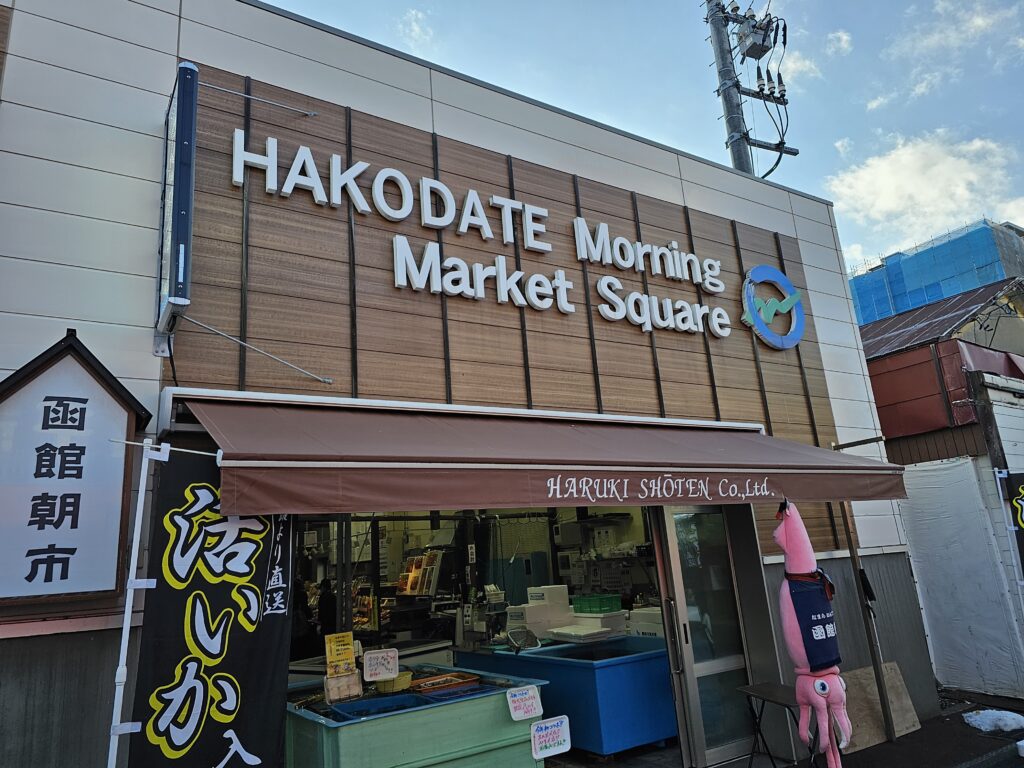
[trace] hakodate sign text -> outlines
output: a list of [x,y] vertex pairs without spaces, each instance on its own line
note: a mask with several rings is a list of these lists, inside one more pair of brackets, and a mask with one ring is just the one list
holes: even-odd
[[[544,254],[552,252],[552,244],[545,241],[548,209],[525,201],[493,194],[485,198],[472,188],[459,203],[448,186],[435,178],[422,177],[414,182],[398,169],[383,167],[370,174],[370,164],[360,160],[344,168],[341,155],[331,154],[326,186],[309,147],[299,146],[283,182],[279,184],[277,140],[269,136],[262,152],[245,150],[245,132],[236,128],[233,139],[232,184],[242,187],[247,167],[263,170],[266,193],[287,197],[299,189],[310,194],[315,204],[337,208],[350,203],[360,216],[375,212],[390,222],[401,222],[417,215],[420,225],[429,230],[453,230],[456,237],[478,237],[486,242],[499,238],[506,245],[517,242],[527,251]],[[497,302],[545,312],[553,307],[563,314],[575,313],[577,287],[562,268],[544,272],[524,272],[499,253],[488,264],[444,255],[438,241],[427,241],[418,252],[405,235],[395,234],[392,243],[395,288],[485,301],[491,294]],[[661,276],[667,280],[699,286],[698,297],[713,297],[725,291],[719,259],[702,259],[680,247],[679,242],[647,243],[611,232],[607,223],[590,224],[580,215],[573,220],[577,262],[612,267],[636,279],[643,274]],[[604,274],[596,279],[599,315],[610,322],[625,320],[646,332],[658,329],[727,337],[731,332],[731,319],[727,309],[645,291],[629,290],[615,274]],[[490,209],[500,215],[500,228],[493,227],[485,212]],[[369,202],[357,181],[372,179]]]

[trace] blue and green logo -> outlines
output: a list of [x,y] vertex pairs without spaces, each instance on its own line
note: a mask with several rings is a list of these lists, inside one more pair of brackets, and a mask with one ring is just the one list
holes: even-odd
[[[805,316],[801,294],[784,273],[778,269],[767,265],[759,265],[748,271],[742,290],[742,300],[744,312],[741,318],[742,322],[751,327],[754,333],[766,344],[777,349],[788,349],[796,346],[802,338],[805,326]],[[777,315],[790,313],[790,324],[789,331],[783,335],[771,329],[771,324]],[[782,295],[781,299],[773,297],[765,299],[758,296],[757,291],[759,286],[766,283],[773,286]]]

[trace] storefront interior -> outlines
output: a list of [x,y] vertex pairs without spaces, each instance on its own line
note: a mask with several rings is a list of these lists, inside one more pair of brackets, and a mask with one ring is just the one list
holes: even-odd
[[[758,579],[757,573],[736,570],[730,548],[730,529],[754,527],[750,507],[697,506],[693,507],[587,507],[507,510],[470,510],[347,516],[341,519],[300,519],[296,529],[295,571],[305,582],[293,616],[292,680],[319,680],[325,674],[324,635],[351,629],[363,648],[397,647],[402,667],[414,668],[413,682],[450,666],[505,677],[548,680],[542,691],[546,716],[569,714],[575,749],[563,764],[590,764],[615,755],[622,764],[664,758],[667,764],[678,764],[680,746],[663,608],[674,609],[664,595],[666,573],[659,574],[659,546],[674,547],[685,584],[685,641],[692,650],[692,674],[697,686],[704,763],[712,764],[746,753],[753,733],[746,701],[735,689],[750,682],[745,637],[757,628],[745,628],[736,584]],[[298,688],[292,702],[328,718],[333,713],[320,696]],[[363,699],[389,695],[366,687]],[[589,697],[580,688],[589,684],[602,693]],[[465,686],[469,697],[485,686]],[[682,629],[673,615],[667,630]]]

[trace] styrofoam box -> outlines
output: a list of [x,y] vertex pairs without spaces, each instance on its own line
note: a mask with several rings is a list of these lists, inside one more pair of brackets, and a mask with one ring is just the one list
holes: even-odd
[[661,607],[647,607],[635,609],[629,612],[628,618],[631,624],[641,623],[662,625],[663,621]]
[[664,628],[661,624],[656,625],[652,623],[639,623],[627,626],[627,634],[639,637],[649,637],[664,638]]
[[574,622],[578,625],[594,627],[600,627],[615,630],[624,630],[626,626],[626,611],[619,611],[600,614],[574,614]]
[[510,606],[507,609],[507,617],[509,625],[522,624],[531,625],[536,622],[549,621],[554,614],[552,607],[546,604],[526,604],[522,605]]
[[533,587],[528,588],[527,595],[529,604],[546,604],[554,606],[560,606],[569,607],[568,587],[565,585],[547,585],[549,586]]

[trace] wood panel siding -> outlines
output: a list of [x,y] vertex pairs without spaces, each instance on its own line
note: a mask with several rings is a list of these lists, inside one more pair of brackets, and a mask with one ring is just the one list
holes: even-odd
[[943,429],[921,434],[888,439],[885,444],[888,461],[899,464],[907,465],[966,456],[980,456],[988,454],[983,433],[980,425],[976,423],[967,425]]
[[[186,323],[176,335],[174,355],[178,384],[397,399],[647,415],[756,422],[775,436],[828,447],[836,436],[811,308],[804,302],[808,330],[797,350],[776,351],[757,341],[741,321],[744,271],[763,262],[783,268],[800,291],[807,289],[797,241],[707,213],[533,164],[203,66],[203,81],[318,113],[314,117],[255,101],[211,89],[201,89],[198,131],[192,316],[332,381],[326,385],[249,350],[241,361],[238,345]],[[356,182],[369,201],[374,172],[383,166],[402,170],[414,185],[413,215],[401,222],[316,203],[301,189],[287,198],[265,192],[263,171],[248,170],[247,196],[231,182],[231,132],[248,124],[248,150],[262,153],[268,136],[278,139],[278,182],[282,185],[298,146],[309,147],[326,186],[333,153],[347,165],[362,159],[372,165]],[[405,235],[417,259],[428,244],[439,244],[444,257],[492,266],[497,255],[528,274],[565,271],[575,312],[539,311],[496,301],[495,280],[487,281],[483,300],[395,288],[393,238]],[[591,228],[606,222],[611,237],[674,247],[720,263],[724,289],[715,293],[696,281],[578,261],[573,219],[582,215]],[[598,278],[614,274],[623,290],[726,309],[732,324],[728,337],[661,329],[649,333],[627,320],[609,322],[599,312]],[[438,178],[453,192],[460,215],[469,189],[479,192],[494,237],[485,241],[476,229],[460,236],[453,226],[439,232],[419,226],[419,178]],[[548,253],[524,248],[521,213],[515,213],[515,241],[503,243],[501,213],[486,204],[493,194],[547,208],[543,241],[553,245]],[[833,510],[825,503],[800,507],[818,549],[837,547]],[[756,508],[763,552],[777,551],[770,537],[775,508]],[[790,317],[780,314],[771,326],[785,334]]]
[[[0,88],[2,88],[5,59],[7,54],[11,20],[13,9],[5,6],[0,6]],[[0,90],[0,98],[2,98],[2,90]]]

